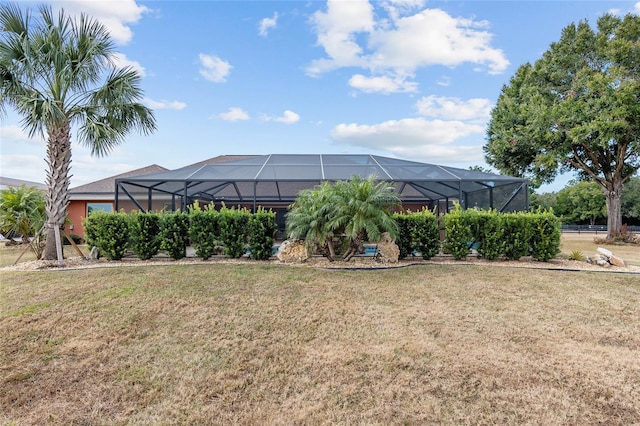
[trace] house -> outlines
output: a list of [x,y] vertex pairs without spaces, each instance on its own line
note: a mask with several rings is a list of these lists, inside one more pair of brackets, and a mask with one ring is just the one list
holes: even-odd
[[519,211],[528,209],[528,182],[524,179],[477,171],[364,154],[269,154],[271,155],[218,156],[171,171],[155,165],[71,189],[68,231],[83,237],[82,219],[95,210],[111,211],[184,211],[193,203],[235,206],[243,206],[253,210],[260,206],[275,210],[279,231],[283,231],[287,208],[296,198],[300,190],[312,188],[324,181],[344,180],[356,175],[366,178],[373,175],[378,179],[391,182],[403,203],[403,208],[415,210],[424,207],[446,212],[457,202],[463,207],[491,208],[501,211]]
[[[70,234],[75,234],[82,238],[85,238],[82,222],[87,215],[93,211],[105,211],[110,212],[115,210],[115,183],[117,179],[127,179],[145,175],[166,172],[170,170],[156,164],[148,166],[69,189],[70,199],[67,222],[64,229]],[[130,212],[136,210],[144,210],[157,211],[169,209],[170,205],[165,197],[156,197],[150,205],[148,204],[142,209],[131,200],[122,200],[117,207],[118,211]],[[223,155],[198,162],[184,167],[180,169],[191,167],[200,167],[206,164],[212,164],[242,159],[250,156]],[[134,189],[129,193],[133,197],[147,197],[148,188]]]
[[46,191],[46,185],[42,184],[42,183],[24,180],[5,177],[0,176],[0,190],[5,189],[9,187],[18,187],[24,185],[28,187],[34,187],[41,190]]
[[[70,234],[75,234],[84,239],[84,233],[82,221],[87,215],[93,211],[102,211],[111,212],[115,210],[114,199],[115,180],[119,178],[124,178],[166,171],[169,170],[159,165],[153,164],[148,166],[79,186],[69,189],[70,200],[66,225],[65,230]],[[124,202],[118,208],[127,211],[132,211],[136,206],[130,202]]]

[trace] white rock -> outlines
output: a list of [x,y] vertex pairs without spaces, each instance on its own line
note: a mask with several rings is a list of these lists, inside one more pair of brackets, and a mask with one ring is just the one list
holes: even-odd
[[598,253],[608,258],[614,255],[613,254],[610,250],[604,248],[598,247],[597,250]]

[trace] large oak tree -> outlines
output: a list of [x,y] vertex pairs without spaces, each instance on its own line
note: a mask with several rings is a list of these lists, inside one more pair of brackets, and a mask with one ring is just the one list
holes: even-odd
[[533,187],[551,182],[559,172],[573,171],[598,183],[606,198],[609,237],[616,235],[622,226],[621,197],[623,185],[640,167],[640,16],[628,14],[623,19],[612,15],[605,15],[599,18],[595,30],[585,21],[565,27],[559,41],[552,44],[537,62],[522,65],[502,91],[492,115],[487,134],[487,143],[484,148],[487,161],[503,172],[529,178]]
[[17,5],[6,4],[0,6],[0,112],[11,106],[22,118],[22,124],[31,136],[39,134],[47,137],[46,171],[47,197],[46,203],[47,223],[47,237],[43,258],[62,260],[62,248],[58,229],[64,222],[69,201],[71,154],[71,133],[75,128],[79,142],[89,147],[93,155],[102,156],[124,141],[127,134],[135,128],[146,135],[156,129],[155,119],[152,111],[140,103],[143,97],[139,73],[130,67],[116,68],[114,45],[105,26],[85,15],[75,19],[61,11],[56,17],[48,6],[40,6],[37,16],[27,10],[24,14]]

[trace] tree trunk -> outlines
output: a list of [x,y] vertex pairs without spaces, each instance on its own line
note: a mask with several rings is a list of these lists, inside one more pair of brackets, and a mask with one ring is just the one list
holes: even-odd
[[62,263],[62,241],[56,237],[55,227],[60,227],[64,225],[69,199],[69,173],[71,160],[70,124],[66,123],[58,127],[48,128],[47,161],[48,168],[46,176],[47,192],[45,207],[47,216],[47,232],[46,243],[42,258],[46,260],[57,260]]
[[621,198],[622,186],[621,180],[615,180],[611,183],[607,183],[607,187],[604,192],[606,198],[607,216],[607,222],[608,238],[612,238],[619,235],[622,224]]

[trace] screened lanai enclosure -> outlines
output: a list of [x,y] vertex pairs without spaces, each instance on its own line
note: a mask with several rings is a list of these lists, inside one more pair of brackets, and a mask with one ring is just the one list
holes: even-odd
[[131,200],[141,211],[162,210],[184,210],[197,200],[200,205],[209,203],[224,204],[229,207],[240,205],[254,210],[259,206],[283,210],[294,201],[300,190],[314,187],[324,181],[346,180],[355,175],[367,178],[374,175],[377,180],[392,182],[402,201],[403,208],[415,210],[424,206],[445,213],[457,202],[464,208],[495,209],[499,211],[523,211],[528,209],[528,185],[526,180],[513,177],[372,155],[356,154],[301,154],[259,155],[231,161],[211,164],[201,163],[170,171],[117,179],[115,183],[115,208],[119,211],[119,202],[124,199]]

